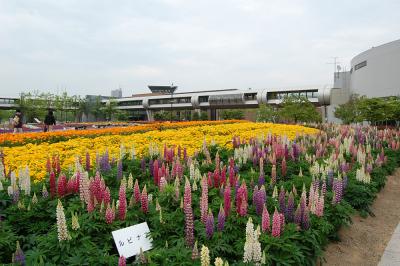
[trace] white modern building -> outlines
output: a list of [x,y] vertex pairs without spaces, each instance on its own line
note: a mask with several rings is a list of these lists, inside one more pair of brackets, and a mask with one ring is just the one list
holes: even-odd
[[334,88],[341,88],[332,91],[331,100],[331,106],[328,107],[328,121],[339,121],[334,118],[333,114],[335,107],[348,101],[351,94],[357,94],[360,96],[377,97],[400,96],[400,39],[385,44],[374,47],[355,56],[351,61],[351,67],[349,71],[334,73]]
[[[319,87],[267,89],[252,89],[244,90],[234,89],[205,91],[183,92],[175,92],[177,86],[149,86],[151,93],[133,95],[130,97],[120,98],[116,99],[118,109],[129,111],[135,116],[152,121],[154,118],[154,113],[161,110],[167,110],[181,111],[186,113],[194,111],[196,112],[207,111],[211,120],[218,120],[218,110],[225,109],[237,109],[256,108],[261,104],[280,104],[287,95],[301,95],[306,97],[317,106],[326,106],[330,104],[331,90],[331,86]],[[104,103],[109,100],[103,100]]]

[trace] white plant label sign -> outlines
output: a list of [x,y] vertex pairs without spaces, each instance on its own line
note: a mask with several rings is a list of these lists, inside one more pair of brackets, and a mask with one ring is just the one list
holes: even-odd
[[147,235],[150,231],[148,226],[146,222],[138,224],[132,226],[117,230],[112,232],[113,237],[118,250],[120,256],[124,256],[126,258],[140,254],[140,248],[142,248],[143,252],[152,249],[152,239]]

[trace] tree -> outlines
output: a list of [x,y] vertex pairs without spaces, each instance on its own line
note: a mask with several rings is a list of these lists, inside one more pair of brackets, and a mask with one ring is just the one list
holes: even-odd
[[224,120],[238,119],[237,120],[243,119],[244,115],[243,111],[241,110],[230,109],[226,109],[221,112],[221,118]]
[[105,113],[104,111],[104,107],[102,103],[101,98],[99,95],[98,97],[96,97],[95,101],[89,103],[89,113],[91,113],[94,117],[96,122],[99,118],[103,117]]
[[281,105],[281,109],[279,111],[279,115],[282,119],[293,122],[297,123],[298,122],[321,122],[322,118],[320,113],[316,109],[314,105],[304,96],[296,96],[292,95],[292,96],[285,97]]
[[198,121],[200,118],[200,116],[198,112],[196,110],[192,115],[192,120],[194,121]]
[[349,100],[347,103],[339,105],[339,106],[335,108],[334,115],[336,118],[341,119],[344,124],[348,124],[360,122],[362,121],[362,118],[360,113],[359,106],[360,99],[358,95],[356,94],[352,94],[354,95],[351,95]]
[[202,111],[200,115],[200,120],[204,121],[208,120],[208,116],[207,112],[203,111]]
[[257,111],[256,117],[256,121],[259,122],[275,122],[278,118],[279,116],[277,110],[270,105],[262,104],[261,103]]
[[110,100],[106,102],[105,106],[103,108],[105,116],[106,114],[106,118],[108,121],[112,121],[116,112],[116,108],[118,105],[117,101],[114,99],[110,99]]

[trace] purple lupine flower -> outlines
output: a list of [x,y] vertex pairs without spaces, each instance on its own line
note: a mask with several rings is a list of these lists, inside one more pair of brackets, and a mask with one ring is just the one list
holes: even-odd
[[265,188],[263,185],[260,190],[255,191],[255,197],[253,194],[253,204],[254,204],[256,209],[256,213],[259,215],[261,215],[263,210],[263,207],[266,201],[266,193]]
[[292,145],[293,156],[295,160],[297,160],[299,156],[299,148],[295,141],[294,141]]
[[218,231],[222,231],[224,229],[225,219],[226,218],[225,215],[224,208],[223,210],[222,206],[221,204],[220,209],[218,216],[218,227],[217,225]]
[[150,177],[151,176],[153,176],[154,163],[152,159],[150,159],[149,164]]
[[142,173],[145,173],[146,171],[146,163],[145,158],[142,158],[141,163],[141,167]]
[[119,161],[118,159],[117,168],[117,180],[121,180],[123,176],[123,166],[121,158]]
[[285,213],[285,209],[286,205],[285,200],[285,189],[282,187],[281,187],[279,195],[279,201],[280,211],[283,213]]
[[335,195],[335,201],[336,203],[340,203],[343,195],[343,181],[341,180],[337,180],[336,184]]
[[211,238],[213,236],[214,230],[214,217],[210,209],[209,212],[207,216],[206,223],[206,232],[207,238]]
[[265,184],[265,174],[264,173],[260,173],[258,181],[258,185],[261,186]]
[[310,223],[309,212],[307,208],[304,213],[302,218],[302,222],[301,225],[304,230],[308,230],[310,227]]
[[300,199],[300,213],[302,217],[304,213],[306,208],[306,199],[303,195]]
[[292,222],[294,218],[294,196],[292,192],[289,195],[287,206],[285,212],[286,215],[286,219],[290,222]]
[[14,254],[14,262],[18,264],[20,263],[21,265],[25,265],[25,256],[21,248],[20,247],[19,242],[17,242],[17,246],[16,251]]

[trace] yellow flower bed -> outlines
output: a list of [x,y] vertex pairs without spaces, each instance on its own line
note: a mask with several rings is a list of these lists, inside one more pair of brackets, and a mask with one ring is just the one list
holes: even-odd
[[46,175],[46,162],[48,157],[57,154],[59,155],[62,169],[66,170],[74,165],[76,156],[81,156],[84,160],[87,150],[90,154],[91,160],[94,161],[96,157],[96,152],[103,154],[107,148],[111,157],[118,158],[120,153],[120,145],[123,144],[129,152],[133,144],[138,156],[148,153],[149,143],[156,143],[161,149],[165,142],[169,146],[175,145],[187,148],[188,155],[191,155],[201,147],[204,139],[209,143],[213,141],[217,144],[227,147],[232,147],[231,141],[233,136],[240,136],[241,140],[268,134],[270,132],[274,135],[286,136],[292,140],[297,134],[315,134],[319,130],[295,125],[287,125],[267,123],[258,123],[246,122],[240,123],[213,125],[205,125],[159,131],[156,130],[143,133],[137,133],[129,135],[109,135],[92,138],[80,137],[56,143],[29,144],[22,146],[7,148],[3,148],[5,155],[5,164],[8,169],[16,170],[27,165],[29,166],[30,172],[35,181],[40,181],[44,179]]

